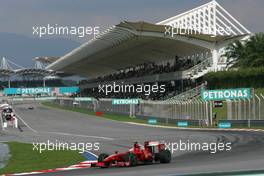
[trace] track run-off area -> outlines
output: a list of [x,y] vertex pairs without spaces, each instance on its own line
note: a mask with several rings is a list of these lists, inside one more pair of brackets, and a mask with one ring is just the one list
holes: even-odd
[[[231,143],[231,150],[227,151],[219,151],[213,154],[209,151],[173,151],[172,160],[171,164],[157,164],[134,167],[101,169],[99,168],[91,168],[63,171],[60,173],[48,173],[44,175],[107,175],[113,175],[118,176],[129,175],[133,176],[138,175],[178,175],[208,172],[262,170],[264,163],[264,132],[251,131],[235,131],[197,130],[162,128],[132,124],[110,120],[100,117],[87,115],[75,112],[68,111],[47,107],[37,103],[30,104],[19,104],[13,105],[18,118],[21,130],[13,129],[9,129],[2,131],[4,135],[1,136],[1,141],[15,141],[32,143],[52,141],[50,142],[85,143],[99,143],[99,150],[91,151],[96,154],[103,153],[113,153],[116,151],[125,151],[129,149],[135,141],[142,143],[148,140],[153,140],[164,141],[167,143],[173,143],[181,141],[185,142],[208,143],[216,143],[220,142],[227,143]],[[29,106],[34,106],[33,110],[28,109]]]

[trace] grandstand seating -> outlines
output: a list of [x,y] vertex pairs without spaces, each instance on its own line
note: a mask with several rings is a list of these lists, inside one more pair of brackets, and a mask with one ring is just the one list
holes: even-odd
[[[176,96],[181,93],[189,90],[194,88],[198,85],[202,84],[202,79],[199,79],[199,73],[209,69],[211,65],[209,58],[202,61],[198,59],[180,59],[177,57],[172,61],[174,62],[169,61],[165,62],[166,64],[149,63],[145,63],[141,65],[131,68],[124,69],[112,74],[97,78],[88,80],[84,80],[80,81],[79,85],[82,89],[81,96],[88,96],[100,98],[138,98],[152,100],[165,100]],[[107,95],[101,94],[98,93],[98,84],[110,83],[115,81],[116,82],[122,82],[134,84],[155,84],[161,85],[162,84],[166,86],[166,91],[162,93],[152,93],[148,95],[133,93],[111,93]],[[182,75],[183,71],[188,76],[187,78],[179,77],[181,78],[174,77],[177,75]],[[170,73],[181,73],[179,74],[168,74]],[[158,77],[164,79],[154,79]],[[192,79],[193,76],[196,79]]]
[[[16,81],[12,81],[11,86],[12,87],[20,88],[23,87],[43,87],[43,80],[14,80]],[[65,86],[64,82],[60,79],[54,79],[52,80],[47,80],[45,81],[45,85],[48,87],[61,87]],[[0,90],[4,90],[3,89],[8,87],[8,82],[4,81],[0,81]]]
[[80,82],[80,86],[86,83],[90,83],[104,81],[111,81],[123,79],[127,79],[132,78],[145,76],[150,75],[166,73],[167,73],[186,70],[202,62],[198,59],[179,59],[176,55],[176,57],[173,61],[171,60],[166,62],[166,64],[149,63],[145,63],[141,65],[134,67],[124,69],[112,74],[97,78],[88,80],[84,80]]

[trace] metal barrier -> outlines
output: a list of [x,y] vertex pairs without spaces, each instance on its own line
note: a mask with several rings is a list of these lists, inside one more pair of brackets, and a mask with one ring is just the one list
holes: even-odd
[[194,98],[194,97],[199,95],[201,92],[201,90],[205,88],[205,85],[203,84],[194,88],[179,94],[166,100],[166,101],[179,100],[186,100]]
[[230,120],[264,120],[264,95],[260,94],[259,95],[255,94],[254,94],[251,99],[227,101],[227,119]]
[[184,100],[186,101],[180,100],[175,100],[167,102],[168,101],[141,101],[140,105],[140,110],[136,115],[150,116],[155,117],[159,117],[173,119],[192,119],[196,120],[203,119],[208,119],[209,115],[210,102],[206,102],[199,99],[193,99],[191,100]]
[[210,102],[203,101],[197,98],[198,99],[187,100],[183,101],[179,100],[167,101],[152,101],[140,100],[140,103],[135,105],[134,104],[118,105],[113,105],[111,99],[101,99],[99,101],[95,99],[89,102],[77,102],[70,99],[59,99],[53,101],[58,104],[63,106],[74,107],[79,107],[88,109],[96,111],[119,114],[123,114],[131,116],[144,118],[149,117],[159,119],[160,122],[169,123],[173,122],[174,124],[177,120],[181,120],[190,121],[194,124],[207,125],[212,124],[212,103]]
[[247,119],[249,120],[219,120],[219,123],[225,123],[227,122],[232,124],[232,127],[252,127],[252,126],[256,127],[260,126],[263,127],[264,125],[264,120],[253,120]]
[[224,117],[218,118],[214,118],[214,114],[215,110],[213,101],[204,101],[199,98],[195,98],[184,100],[180,100],[160,101],[140,100],[140,103],[135,105],[136,104],[114,105],[112,103],[112,99],[100,99],[100,101],[96,99],[91,99],[91,101],[76,101],[73,99],[66,98],[53,100],[54,102],[63,106],[75,107],[79,107],[89,109],[93,111],[98,111],[117,114],[123,114],[127,115],[146,119],[153,118],[157,119],[159,122],[168,123],[175,123],[180,120],[189,121],[193,124],[206,125],[216,125],[217,121],[222,118],[231,121],[235,124],[246,125],[246,126],[255,125],[259,122],[259,123],[264,121],[264,95],[260,94],[258,95],[254,95],[251,99],[239,100],[227,100],[223,102],[226,103],[226,108],[223,108],[221,113],[224,114]]

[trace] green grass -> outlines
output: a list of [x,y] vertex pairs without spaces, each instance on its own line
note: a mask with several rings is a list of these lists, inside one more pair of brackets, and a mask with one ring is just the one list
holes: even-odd
[[[135,118],[132,118],[128,116],[124,115],[120,115],[107,113],[103,113],[103,115],[102,117],[112,120],[127,122],[145,123],[147,123],[147,120]],[[90,115],[94,115],[95,117],[95,112],[91,110],[83,108],[77,107],[68,107],[60,106],[60,105],[49,102],[43,102],[42,104],[49,107],[56,108],[64,110],[67,110],[76,112]]]
[[[107,113],[102,113],[104,114],[100,117],[105,118],[111,120],[119,121],[124,122],[131,122],[144,124],[148,124],[148,120],[144,119],[134,118],[132,118],[126,115],[115,114]],[[56,104],[49,102],[45,102],[41,103],[45,106],[47,106],[52,108],[56,108],[64,110],[76,112],[86,114],[95,116],[95,112],[91,110],[83,108],[77,107],[67,107]],[[159,122],[158,121],[156,125],[170,126],[177,127],[177,125],[175,124],[168,124]],[[196,126],[188,126],[191,127],[198,127]]]
[[59,151],[44,151],[41,153],[35,150],[33,150],[33,145],[31,144],[15,142],[7,142],[11,154],[11,158],[9,160],[7,164],[4,168],[0,169],[0,174],[14,173],[18,173],[31,171],[47,169],[51,169],[61,167],[65,167],[84,161],[84,157],[79,154],[78,151],[63,150]]
[[[132,118],[126,115],[115,114],[107,113],[102,113],[104,114],[100,117],[105,118],[111,120],[119,121],[124,122],[131,122],[144,124],[148,124],[148,120],[144,119],[134,118]],[[42,103],[45,107],[46,106],[53,108],[56,108],[64,110],[76,112],[95,116],[95,112],[91,110],[83,108],[77,107],[67,107],[56,104],[49,102],[44,102]],[[168,124],[159,122],[158,121],[156,125],[170,126],[177,127],[177,125],[175,124]],[[188,126],[191,127],[198,127],[196,126]]]
[[223,107],[213,107],[213,113],[216,113],[217,115],[217,120],[226,120],[227,118],[227,104],[224,100],[223,103]]

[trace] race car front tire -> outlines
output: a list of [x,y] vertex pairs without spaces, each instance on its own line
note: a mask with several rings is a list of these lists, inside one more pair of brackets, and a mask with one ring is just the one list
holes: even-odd
[[129,166],[132,167],[136,166],[137,165],[137,161],[136,156],[134,153],[130,153],[129,156]]
[[[103,153],[98,156],[98,160],[96,161],[100,162],[103,162],[105,158],[107,158],[109,155],[105,153]],[[105,168],[109,167],[110,163],[108,163],[104,162],[105,166],[104,164],[104,167],[101,168]]]

